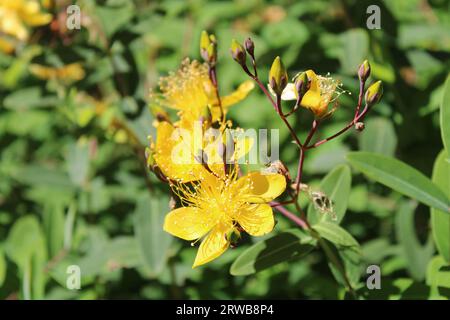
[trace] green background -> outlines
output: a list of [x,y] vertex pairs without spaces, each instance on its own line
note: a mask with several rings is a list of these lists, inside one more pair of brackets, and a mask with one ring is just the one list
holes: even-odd
[[[352,118],[358,92],[357,67],[366,57],[372,64],[371,82],[380,78],[384,84],[384,98],[366,118],[366,129],[361,134],[355,130],[308,153],[305,165],[305,182],[315,187],[334,167],[346,163],[346,154],[353,150],[369,151],[395,157],[411,165],[430,177],[435,159],[442,148],[438,111],[450,65],[450,3],[444,0],[344,1],[274,1],[252,0],[220,1],[78,1],[83,19],[82,30],[58,32],[46,26],[35,29],[29,43],[18,48],[13,55],[0,54],[0,299],[170,299],[175,298],[206,299],[280,298],[325,299],[344,298],[344,290],[334,279],[322,252],[316,250],[305,257],[280,264],[256,274],[244,277],[230,275],[230,265],[250,244],[261,239],[244,236],[239,245],[206,266],[190,269],[197,249],[188,243],[162,232],[163,217],[168,211],[168,188],[147,172],[143,152],[152,131],[152,116],[148,108],[150,88],[157,86],[158,78],[177,68],[184,57],[199,59],[200,32],[205,29],[218,37],[219,55],[218,76],[222,94],[229,93],[247,78],[230,56],[229,47],[232,38],[242,41],[249,36],[254,40],[261,79],[266,80],[268,69],[275,56],[280,55],[291,76],[308,68],[340,79],[352,94],[341,95],[339,109],[321,128],[319,136],[324,137],[343,127]],[[371,299],[449,297],[450,278],[447,272],[438,293],[429,274],[440,262],[438,257],[430,263],[436,251],[431,238],[429,208],[369,180],[354,170],[347,212],[342,224],[361,244],[363,257],[360,267],[361,294]],[[241,128],[280,128],[280,158],[295,172],[296,150],[281,122],[262,93],[255,89],[248,98],[231,109],[230,116]],[[42,81],[29,73],[29,64],[37,63],[56,67],[80,61],[86,73],[84,79],[71,83],[56,80]],[[366,266],[380,264],[383,277],[382,290],[369,292],[364,289]],[[81,266],[81,290],[66,290],[66,267],[75,264]],[[381,30],[367,30],[366,7],[375,3],[381,8]],[[301,109],[291,120],[300,136],[307,133],[313,116]],[[275,233],[293,226],[291,222],[278,215]],[[92,98],[106,103],[106,112],[97,112]],[[54,14],[64,12],[64,6],[52,9]],[[111,125],[111,118],[120,123],[120,130]]]

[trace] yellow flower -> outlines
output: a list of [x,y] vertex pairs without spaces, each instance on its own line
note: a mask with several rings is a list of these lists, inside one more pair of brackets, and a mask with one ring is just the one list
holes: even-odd
[[39,1],[35,0],[0,0],[0,32],[18,39],[22,41],[27,40],[28,36],[29,36],[27,27],[41,26],[49,23],[52,18],[51,14],[41,12]]
[[77,81],[83,79],[85,75],[85,71],[80,63],[73,63],[57,68],[51,67],[35,64],[30,65],[30,72],[38,78],[45,80],[54,79],[66,81]]
[[[219,150],[222,144],[226,145],[228,139],[224,130],[220,130],[218,136],[207,139],[203,134],[201,127],[197,126],[190,130],[182,128],[178,128],[166,121],[156,123],[156,142],[152,148],[154,160],[163,174],[168,178],[172,180],[184,183],[199,180],[209,174],[203,165],[198,161],[199,151],[203,150],[209,167],[216,175],[221,176],[224,174],[223,155]],[[234,149],[229,162],[233,163],[246,155],[253,146],[253,139],[244,136],[242,137],[237,136],[233,138]]]
[[[306,73],[310,81],[311,81],[309,90],[304,95],[301,102],[301,106],[311,110],[317,117],[323,116],[328,110],[328,106],[331,102],[335,101],[342,91],[339,87],[340,86],[339,82],[328,76],[324,77],[316,74],[313,70],[307,70]],[[294,83],[289,83],[284,90],[282,94],[282,100],[297,100],[298,94]]]
[[258,172],[252,172],[240,178],[237,173],[237,165],[231,173],[220,177],[210,174],[206,175],[197,183],[190,186],[180,184],[173,186],[173,190],[179,197],[184,206],[172,211],[165,217],[164,230],[173,235],[188,241],[203,239],[197,253],[194,263],[193,268],[207,263],[220,256],[230,245],[230,238],[233,233],[239,234],[241,229],[253,236],[259,236],[269,233],[274,227],[274,219],[271,206],[267,203],[280,195],[286,189],[286,181],[284,176],[279,174],[262,174]]
[[[213,122],[220,119],[220,109],[213,85],[209,78],[207,65],[198,62],[185,59],[178,71],[160,79],[160,89],[162,94],[159,97],[153,94],[150,96],[158,103],[164,106],[178,110],[180,119],[176,126],[186,128],[191,128],[192,124],[200,119],[205,113],[205,108],[209,108]],[[244,99],[255,86],[251,81],[247,81],[240,85],[238,89],[230,95],[221,98],[222,107],[225,114],[230,106]]]

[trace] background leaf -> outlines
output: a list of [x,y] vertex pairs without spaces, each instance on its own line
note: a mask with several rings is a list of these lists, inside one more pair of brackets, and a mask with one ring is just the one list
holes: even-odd
[[[350,169],[347,165],[342,165],[337,167],[325,176],[320,185],[319,190],[325,193],[333,203],[333,214],[317,212],[319,211],[311,203],[308,208],[308,220],[312,225],[320,221],[327,221],[334,222],[339,224],[344,217],[346,210],[351,187],[351,174]],[[332,215],[335,215],[336,219],[332,219]]]
[[[450,215],[431,207],[431,223],[433,236],[437,248],[439,252],[446,261],[450,264]],[[447,190],[446,194],[450,198],[450,165],[447,161],[446,151],[443,149],[436,159],[433,170],[432,181],[443,190]]]
[[450,215],[450,206],[449,201],[441,189],[436,186],[424,175],[412,167],[396,159],[383,156],[372,153],[364,152],[352,152],[347,157],[350,163],[357,169],[361,171],[370,178],[414,199],[422,202],[432,207],[437,208]]
[[310,252],[314,248],[315,240],[303,230],[297,229],[292,229],[279,234],[265,240],[260,241],[249,248],[240,255],[233,263],[230,269],[230,273],[235,276],[249,275],[271,267],[279,263],[304,256]]
[[[442,140],[444,145],[447,152],[448,157],[450,157],[450,75],[449,75],[445,83],[443,96],[440,109],[440,120]],[[450,158],[447,158],[448,161],[450,161]]]
[[426,243],[423,247],[417,239],[414,222],[414,211],[417,206],[417,204],[413,202],[402,203],[396,215],[396,234],[402,249],[402,251],[407,262],[407,267],[409,272],[413,278],[419,281],[423,280],[425,277],[427,264],[433,255],[434,251],[433,243],[431,237],[431,233]]
[[366,121],[364,131],[360,134],[359,139],[359,148],[363,151],[365,151],[382,154],[388,156],[393,156],[395,152],[397,144],[397,137],[395,132],[394,127],[391,121],[385,118],[381,117],[372,117]]
[[139,247],[146,264],[154,275],[160,274],[167,262],[169,249],[172,242],[173,238],[161,228],[164,222],[165,215],[170,211],[169,206],[169,198],[166,196],[156,196],[152,197],[145,195],[140,198],[134,213],[134,228]]

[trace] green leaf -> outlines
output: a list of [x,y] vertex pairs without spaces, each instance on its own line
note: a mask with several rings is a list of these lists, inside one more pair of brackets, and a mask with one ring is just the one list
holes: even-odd
[[366,122],[366,126],[364,131],[360,134],[359,139],[359,147],[362,151],[366,151],[371,152],[382,154],[388,156],[393,156],[396,149],[397,143],[397,139],[393,125],[391,121],[385,118],[381,117],[374,117],[376,118],[371,118]]
[[0,246],[0,288],[1,288],[4,282],[6,275],[6,267],[7,267],[4,255],[3,249]]
[[350,168],[346,165],[340,165],[327,174],[321,182],[319,189],[322,192],[333,202],[333,214],[331,214],[337,218],[335,219],[329,214],[319,212],[312,203],[308,208],[308,221],[312,224],[325,220],[339,224],[342,220],[346,212],[351,186],[351,173]]
[[[450,215],[431,207],[431,223],[433,236],[437,248],[439,252],[446,261],[450,264]],[[447,196],[450,196],[450,164],[446,161],[447,156],[445,150],[442,150],[436,159],[433,170],[432,181],[443,190],[447,190]]]
[[151,272],[155,275],[159,274],[166,265],[168,257],[168,253],[173,237],[164,231],[162,227],[164,222],[165,215],[170,211],[169,206],[169,200],[167,196],[151,197],[146,194],[139,199],[134,215],[134,227],[136,239],[145,263],[149,267]]
[[443,96],[441,104],[440,113],[440,120],[442,140],[445,148],[447,152],[447,161],[450,161],[450,73],[445,83]]
[[342,50],[339,56],[342,69],[344,73],[352,75],[357,74],[359,65],[368,57],[369,42],[369,38],[366,30],[362,29],[351,29],[345,32],[340,36],[342,45]]
[[401,247],[401,251],[403,256],[407,262],[406,267],[413,278],[419,281],[423,280],[425,276],[427,264],[433,255],[434,249],[431,234],[427,242],[424,246],[421,245],[416,235],[414,220],[414,211],[417,205],[418,204],[410,200],[409,202],[403,203],[398,210],[395,221],[396,233],[398,241]]
[[47,254],[45,242],[41,227],[35,216],[29,215],[18,219],[13,226],[8,236],[5,247],[6,252],[9,258],[18,265],[24,283],[31,286],[32,299],[42,299],[44,295],[46,276],[43,271],[47,260]]
[[303,257],[310,252],[314,248],[316,241],[308,234],[304,231],[299,229],[291,229],[255,244],[242,253],[234,262],[230,269],[230,273],[235,276],[249,275],[271,267],[279,263],[295,258]]
[[[361,249],[359,243],[344,229],[338,225],[327,221],[323,221],[313,226],[313,229],[319,233],[320,237],[329,241],[335,246],[330,249],[326,243],[320,242],[329,260],[329,266],[336,280],[341,284],[347,286],[346,278],[352,287],[357,286],[360,278]],[[336,259],[331,259],[331,255],[339,256],[340,261],[336,261]]]
[[60,253],[63,248],[64,238],[64,207],[62,203],[52,203],[54,202],[58,202],[57,199],[53,199],[53,201],[46,205],[43,211],[43,230],[45,235],[48,251],[49,257],[54,257]]
[[8,109],[19,111],[20,110],[25,110],[33,108],[53,106],[58,102],[57,98],[51,96],[43,97],[41,91],[39,87],[30,87],[15,91],[4,98],[4,107]]
[[134,237],[124,236],[119,236],[96,247],[87,255],[78,261],[83,277],[90,277],[98,275],[102,273],[106,273],[119,268],[135,268],[141,266],[143,262],[142,256],[137,242]]
[[131,20],[133,16],[134,5],[129,1],[126,5],[117,7],[101,6],[97,6],[95,10],[96,14],[101,22],[105,32],[108,37],[110,37],[117,31]]
[[450,205],[447,197],[442,190],[430,181],[427,177],[417,170],[401,161],[396,159],[368,152],[350,152],[347,157],[348,161],[357,169],[361,171],[370,178],[391,188],[403,194],[419,201],[427,205],[441,210],[450,215]]
[[450,271],[446,262],[441,256],[435,256],[429,263],[427,269],[426,278],[426,282],[431,288],[431,298],[433,299],[444,298],[444,292],[450,290]]
[[74,185],[83,186],[87,181],[89,170],[89,143],[83,143],[82,144],[80,140],[78,143],[71,143],[68,148],[66,159],[68,173],[70,178]]
[[353,236],[340,226],[330,222],[322,221],[317,224],[313,226],[313,229],[317,231],[320,235],[323,238],[339,246],[343,246],[350,247],[354,246],[357,247],[359,246],[358,242],[353,238]]

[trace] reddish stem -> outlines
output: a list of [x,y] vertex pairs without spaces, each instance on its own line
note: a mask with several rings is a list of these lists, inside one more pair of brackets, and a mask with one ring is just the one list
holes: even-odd
[[309,229],[307,222],[306,222],[302,219],[291,212],[284,207],[279,204],[278,202],[273,201],[269,203],[272,206],[286,217],[295,223],[302,228],[306,230]]

